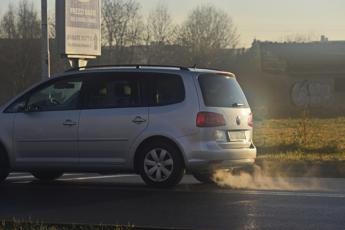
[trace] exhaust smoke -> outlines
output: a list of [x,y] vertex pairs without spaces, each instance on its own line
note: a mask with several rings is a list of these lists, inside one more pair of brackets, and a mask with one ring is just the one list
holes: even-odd
[[213,181],[219,186],[224,188],[239,189],[267,190],[289,190],[293,191],[302,190],[324,190],[326,189],[321,187],[316,179],[305,177],[294,178],[282,176],[285,172],[285,170],[281,168],[276,169],[273,171],[267,169],[265,165],[259,166],[255,165],[251,172],[245,171],[241,171],[237,172],[235,171],[217,170],[213,175]]

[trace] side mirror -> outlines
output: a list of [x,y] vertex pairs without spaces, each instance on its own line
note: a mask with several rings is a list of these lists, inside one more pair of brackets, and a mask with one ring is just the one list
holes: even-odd
[[37,105],[33,104],[31,105],[30,105],[25,108],[25,112],[27,113],[38,112],[40,109],[41,108]]

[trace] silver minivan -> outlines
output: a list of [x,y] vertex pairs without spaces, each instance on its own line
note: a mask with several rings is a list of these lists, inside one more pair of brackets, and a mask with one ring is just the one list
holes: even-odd
[[230,169],[254,164],[256,156],[256,149],[252,141],[253,125],[252,113],[244,94],[232,73],[212,70],[178,67],[122,66],[124,67],[93,67],[67,72],[31,87],[0,109],[0,182],[4,181],[11,171],[30,172],[38,179],[46,181],[58,179],[66,172],[89,172],[105,174],[118,173],[138,173],[148,185],[156,187],[172,187],[179,183],[186,172],[192,174],[201,182],[211,182],[212,173],[218,169]]

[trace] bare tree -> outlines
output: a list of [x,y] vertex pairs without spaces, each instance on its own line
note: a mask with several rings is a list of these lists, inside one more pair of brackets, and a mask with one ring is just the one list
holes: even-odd
[[214,57],[215,53],[221,49],[230,48],[234,48],[238,45],[239,37],[235,26],[230,16],[226,12],[211,5],[203,5],[205,6],[200,6],[193,10],[181,28],[179,40],[181,45],[189,48],[191,61],[195,64],[208,66],[213,64]]
[[12,39],[17,38],[16,19],[15,15],[16,13],[12,5],[11,4],[8,6],[8,10],[4,15],[1,20],[0,28],[1,34],[3,38]]
[[117,62],[124,62],[124,50],[129,47],[132,47],[136,45],[141,44],[142,40],[143,26],[140,13],[140,5],[137,1],[133,0],[103,0],[103,5],[102,9],[103,17],[103,25],[104,33],[106,44],[111,50],[116,49],[116,58],[115,58]]
[[40,38],[40,21],[38,18],[38,13],[35,11],[33,2],[30,2],[26,0],[21,0],[21,2],[19,3],[17,15],[18,15],[17,26],[18,34],[20,38],[25,39],[29,39]]
[[147,64],[167,64],[171,59],[166,60],[169,55],[166,52],[168,46],[174,43],[176,39],[177,27],[173,22],[172,18],[169,12],[168,8],[163,2],[159,2],[156,7],[151,10],[148,15],[145,36],[146,51],[145,55]]
[[40,21],[38,17],[38,13],[35,11],[33,3],[26,0],[21,0],[16,8],[15,8],[10,4],[7,11],[2,18],[1,23],[1,31],[4,38],[13,39],[29,39],[40,38]]
[[150,12],[147,21],[147,32],[146,30],[147,36],[147,41],[151,43],[156,43],[165,45],[166,44],[170,44],[173,42],[175,33],[176,33],[176,25],[174,25],[172,18],[166,5],[163,4],[163,2],[159,2],[157,6]]
[[36,51],[40,48],[39,44],[40,32],[40,20],[32,2],[25,0],[21,0],[16,7],[10,5],[1,22],[1,30],[4,38],[7,38],[1,42],[6,44],[2,52],[4,57],[0,60],[1,64],[7,66],[6,70],[11,78],[10,83],[11,94],[15,94],[22,90],[32,83],[37,78],[39,79],[39,68],[37,65],[37,61],[39,61],[39,56]]

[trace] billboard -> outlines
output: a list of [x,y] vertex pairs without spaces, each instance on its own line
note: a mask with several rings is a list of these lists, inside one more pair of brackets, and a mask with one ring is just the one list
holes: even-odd
[[60,53],[68,57],[79,58],[90,58],[102,55],[101,54],[101,0],[56,0],[56,27],[57,37]]

